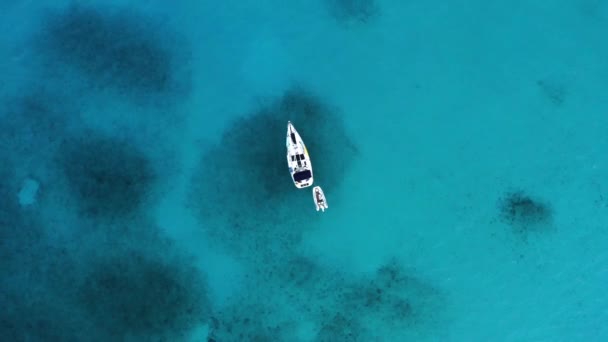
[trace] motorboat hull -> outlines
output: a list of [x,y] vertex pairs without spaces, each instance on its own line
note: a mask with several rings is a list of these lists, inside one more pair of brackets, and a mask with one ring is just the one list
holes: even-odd
[[317,211],[321,210],[323,211],[328,208],[328,206],[326,198],[323,191],[320,186],[315,186],[312,191],[313,198],[316,208]]

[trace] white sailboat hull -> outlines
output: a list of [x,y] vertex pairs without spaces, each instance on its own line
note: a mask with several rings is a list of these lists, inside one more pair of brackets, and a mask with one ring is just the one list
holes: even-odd
[[287,160],[288,166],[294,185],[298,188],[305,188],[311,186],[313,183],[313,170],[309,155],[305,145],[301,137],[292,124],[288,122],[286,143],[287,151]]

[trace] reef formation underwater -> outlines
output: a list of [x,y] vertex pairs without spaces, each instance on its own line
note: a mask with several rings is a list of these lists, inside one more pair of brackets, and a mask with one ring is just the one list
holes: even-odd
[[[7,86],[0,94],[0,301],[0,340],[15,341],[199,341],[201,328],[207,342],[256,341],[388,341],[432,339],[449,324],[450,292],[422,270],[415,269],[403,256],[389,256],[368,273],[357,273],[331,265],[301,246],[306,236],[318,229],[324,217],[313,210],[310,194],[296,191],[286,170],[284,140],[287,120],[295,123],[313,157],[314,172],[333,202],[347,199],[341,191],[361,157],[361,145],[346,125],[349,115],[334,95],[308,82],[296,82],[251,105],[223,125],[223,132],[197,147],[193,170],[183,169],[177,158],[189,116],[206,115],[209,123],[224,114],[183,107],[196,93],[191,65],[204,58],[194,53],[198,41],[142,7],[99,4],[74,4],[41,8],[19,46],[24,50],[18,70],[27,70],[16,86]],[[236,290],[220,300],[205,264],[169,232],[182,221],[161,224],[157,218],[159,207],[180,176],[185,179],[186,194],[180,203],[193,218],[195,233],[186,237],[196,246],[209,246],[237,261],[241,277],[230,282]],[[531,195],[526,188],[500,195],[492,212],[513,236],[522,237],[549,231],[556,215],[554,203]],[[342,27],[370,27],[383,17],[380,2],[369,0],[321,0],[325,13]],[[557,108],[567,104],[562,86],[542,81],[537,84]],[[383,222],[369,229],[381,231]]]

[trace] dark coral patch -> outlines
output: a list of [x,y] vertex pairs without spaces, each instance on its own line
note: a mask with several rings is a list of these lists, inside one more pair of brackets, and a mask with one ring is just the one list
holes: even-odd
[[325,0],[327,8],[334,19],[341,23],[368,23],[375,19],[380,13],[379,5],[377,4],[376,0]]
[[209,341],[228,341],[226,342],[249,341],[267,342],[278,341],[287,341],[293,339],[293,325],[283,322],[277,322],[275,313],[269,308],[262,303],[243,303],[236,305],[232,305],[216,313],[216,315],[211,321],[210,328]]
[[[300,230],[297,225],[314,218],[315,212],[310,190],[297,190],[291,179],[287,166],[285,145],[287,122],[291,121],[302,136],[310,153],[316,184],[323,186],[326,195],[331,196],[332,191],[338,188],[352,165],[357,149],[347,133],[339,112],[327,104],[319,97],[301,88],[293,88],[274,101],[256,108],[251,114],[229,125],[218,144],[204,151],[200,162],[194,173],[191,189],[191,205],[201,219],[227,221],[232,231],[241,238],[248,232],[252,232],[257,236],[264,236],[263,227],[277,227],[286,222],[296,222],[289,230],[296,233]],[[308,210],[292,210],[288,208],[308,208]],[[282,238],[277,235],[273,235],[274,240]]]
[[[395,326],[400,326],[412,324],[418,314],[418,310],[423,311],[428,309],[422,306],[418,307],[417,305],[422,299],[422,290],[427,290],[425,286],[416,279],[406,276],[401,268],[395,263],[391,263],[380,268],[377,272],[375,277],[369,281],[352,287],[346,294],[346,303],[350,308],[376,317],[380,317],[386,323]],[[425,297],[430,294],[424,293]],[[420,299],[415,297],[420,295]]]
[[566,100],[568,93],[566,88],[561,84],[557,82],[550,80],[538,80],[536,83],[543,95],[555,106],[559,106],[563,105]]
[[112,219],[128,217],[141,209],[157,179],[156,173],[148,158],[140,149],[129,142],[107,136],[94,132],[89,132],[81,136],[66,140],[61,146],[57,159],[66,177],[68,186],[77,201],[80,208],[84,214],[97,218],[108,218]]
[[423,281],[407,274],[401,265],[393,260],[378,269],[374,276],[368,279],[362,279],[352,282],[344,282],[337,291],[338,300],[333,310],[333,315],[325,315],[323,322],[328,323],[335,319],[334,315],[341,315],[340,321],[348,324],[344,330],[345,334],[356,328],[357,334],[368,339],[372,336],[385,336],[389,334],[396,336],[422,336],[431,332],[442,321],[445,302],[443,296],[437,289]]
[[76,289],[78,303],[108,338],[116,340],[122,340],[129,337],[163,339],[183,338],[187,332],[199,325],[206,323],[211,311],[207,296],[206,286],[196,269],[179,259],[155,256],[135,250],[125,250],[118,253],[111,253],[92,262],[87,273]]
[[127,8],[113,8],[72,5],[60,10],[51,11],[43,18],[40,37],[37,43],[51,63],[59,62],[72,67],[87,77],[95,86],[102,87],[108,86],[117,89],[122,93],[137,94],[167,95],[189,83],[184,72],[178,70],[188,63],[184,53],[178,53],[177,35],[161,30],[164,24]]
[[369,341],[369,335],[365,328],[362,327],[361,322],[351,315],[345,316],[339,313],[337,313],[322,324],[320,329],[315,337],[315,342],[360,342]]
[[553,212],[550,206],[540,200],[536,199],[521,191],[507,193],[499,202],[499,206],[500,216],[503,221],[511,226],[518,232],[524,232],[546,228],[552,221]]

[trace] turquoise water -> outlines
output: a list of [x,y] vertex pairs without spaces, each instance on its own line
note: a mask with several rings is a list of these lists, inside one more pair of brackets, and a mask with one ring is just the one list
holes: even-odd
[[[533,2],[460,3],[435,1],[325,0],[283,2],[279,0],[221,2],[107,1],[73,2],[41,1],[6,2],[0,5],[1,100],[0,121],[0,341],[602,341],[608,339],[608,252],[607,109],[608,5],[596,0]],[[295,189],[285,163],[286,121],[291,120],[309,147],[316,184],[324,188],[330,209],[316,213],[310,189]]]

